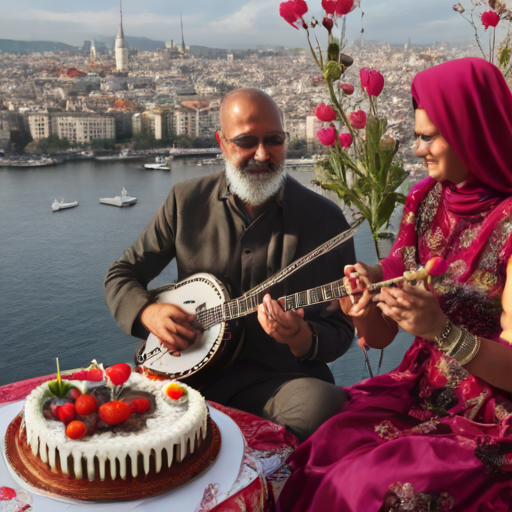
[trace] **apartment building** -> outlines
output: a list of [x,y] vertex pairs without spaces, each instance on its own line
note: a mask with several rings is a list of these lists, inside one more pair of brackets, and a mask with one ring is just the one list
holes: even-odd
[[60,138],[66,138],[73,143],[87,143],[96,139],[116,139],[115,119],[113,115],[109,115],[84,112],[39,112],[27,114],[32,139],[36,140],[49,137],[51,135],[56,135]]

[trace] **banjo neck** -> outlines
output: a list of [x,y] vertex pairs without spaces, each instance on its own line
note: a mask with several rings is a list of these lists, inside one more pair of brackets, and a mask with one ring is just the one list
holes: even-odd
[[[199,310],[195,318],[203,327],[206,330],[219,323],[228,321],[245,316],[249,314],[257,311],[258,307],[262,302],[264,296],[267,292],[263,291],[259,293],[251,295],[246,295],[210,309]],[[278,299],[284,310],[288,311],[297,309],[320,303],[327,302],[349,295],[349,293],[343,284],[343,280],[341,279],[331,283],[282,297]]]
[[[349,295],[363,292],[363,288],[351,289],[349,284],[345,284],[346,277],[333,282],[279,298],[278,301],[285,311],[289,311],[321,303],[332,301]],[[196,319],[202,325],[204,329],[208,329],[217,324],[245,316],[256,311],[263,300],[266,290],[246,295],[210,309],[198,309]],[[367,285],[366,290],[372,292],[386,286],[391,286],[405,280],[411,282],[425,279],[430,274],[422,267],[417,271],[404,272],[404,275],[396,278]]]

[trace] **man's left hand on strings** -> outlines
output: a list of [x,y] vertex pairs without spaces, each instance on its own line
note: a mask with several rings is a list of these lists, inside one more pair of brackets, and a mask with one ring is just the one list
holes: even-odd
[[442,330],[447,318],[441,310],[436,298],[431,292],[426,290],[423,283],[415,287],[405,282],[402,288],[384,288],[380,290],[379,294],[374,296],[373,300],[378,302],[377,306],[381,309],[384,314],[396,321],[401,328],[409,333],[422,338],[428,341],[433,341],[435,336],[439,334]]
[[303,319],[304,313],[303,309],[285,312],[280,305],[267,294],[258,309],[258,320],[266,333],[280,343],[288,344],[292,352],[296,357],[300,357],[308,353],[311,347],[312,339],[312,334],[307,322]]

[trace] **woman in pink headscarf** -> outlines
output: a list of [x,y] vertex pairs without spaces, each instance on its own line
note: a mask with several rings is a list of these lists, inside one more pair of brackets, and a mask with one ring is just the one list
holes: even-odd
[[[373,282],[394,277],[425,264],[431,257],[440,256],[450,264],[448,272],[434,282],[430,291],[421,286],[384,289],[375,296],[365,295],[354,307],[342,304],[368,345],[381,348],[384,330],[399,327],[417,336],[398,369],[348,388],[349,398],[341,413],[329,420],[291,456],[289,462],[294,470],[279,499],[281,512],[370,511],[512,511],[512,396],[512,185],[512,95],[499,69],[482,59],[468,58],[448,62],[420,72],[413,81],[412,93],[415,110],[416,155],[424,159],[430,176],[413,188],[407,199],[399,233],[389,257],[374,267],[359,263],[345,271],[357,271]],[[378,331],[375,327],[376,313],[380,322]]]

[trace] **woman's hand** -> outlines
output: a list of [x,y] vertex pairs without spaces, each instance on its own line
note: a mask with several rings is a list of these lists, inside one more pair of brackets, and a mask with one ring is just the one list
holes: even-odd
[[[346,277],[350,277],[352,273],[357,273],[363,285],[367,286],[372,283],[378,282],[382,280],[383,272],[380,263],[371,266],[359,261],[354,265],[347,265],[344,269],[344,273]],[[352,306],[347,310],[348,303],[346,299],[340,299],[340,306],[344,313],[357,318],[365,318],[368,314],[368,306],[372,300],[372,296],[369,292],[365,291],[363,293],[351,296]]]
[[423,283],[417,286],[413,286],[405,282],[402,288],[385,288],[381,289],[379,294],[374,296],[374,300],[379,301],[377,305],[385,315],[394,320],[398,323],[399,327],[413,335],[420,337],[428,341],[433,341],[435,336],[441,332],[448,318],[443,313],[434,295],[430,292],[426,290]]

